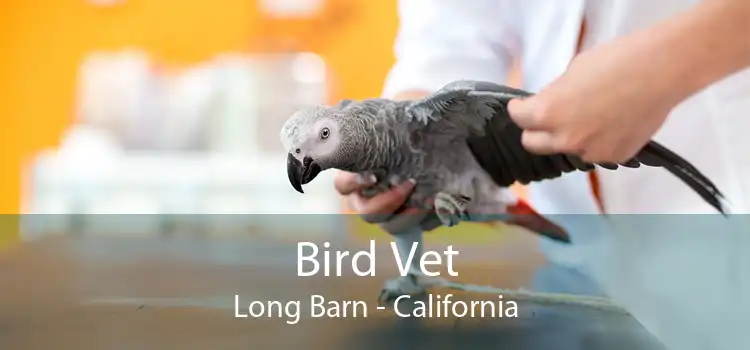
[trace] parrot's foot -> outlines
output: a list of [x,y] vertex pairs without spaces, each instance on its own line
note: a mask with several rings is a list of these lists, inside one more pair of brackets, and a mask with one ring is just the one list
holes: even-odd
[[444,226],[451,227],[456,225],[461,221],[465,221],[469,219],[467,210],[471,198],[462,195],[458,195],[441,192],[435,196],[435,209],[437,214]]
[[417,296],[425,294],[429,288],[438,285],[445,284],[445,280],[438,278],[432,278],[410,273],[405,276],[386,281],[385,285],[381,291],[378,300],[378,305],[391,304],[399,297],[404,295]]

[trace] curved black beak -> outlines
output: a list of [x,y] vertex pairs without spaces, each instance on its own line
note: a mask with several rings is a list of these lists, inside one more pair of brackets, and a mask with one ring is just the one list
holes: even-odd
[[287,159],[287,171],[289,180],[293,188],[300,193],[305,193],[302,189],[302,185],[311,182],[323,169],[309,157],[305,157],[302,162],[298,161],[290,152]]

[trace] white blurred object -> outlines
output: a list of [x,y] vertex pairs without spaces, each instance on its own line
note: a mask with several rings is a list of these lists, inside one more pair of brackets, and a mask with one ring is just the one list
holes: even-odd
[[293,58],[291,70],[293,78],[298,82],[302,84],[318,84],[325,79],[326,68],[324,60],[318,55],[311,53],[302,53]]
[[274,17],[301,17],[312,16],[322,8],[324,4],[324,0],[261,0],[260,2],[261,10],[265,12],[265,13]]
[[282,152],[277,135],[282,123],[300,106],[326,103],[327,94],[326,63],[320,56],[310,53],[251,55],[227,53],[205,63],[177,71],[159,72],[154,69],[146,54],[136,49],[112,53],[94,53],[87,58],[80,70],[79,114],[82,123],[108,130],[125,150],[151,151],[156,150],[211,151],[237,156],[247,156],[260,152]]
[[220,102],[221,93],[220,86],[217,81],[219,71],[211,64],[204,64],[182,71],[178,74],[162,76],[164,82],[161,93],[161,99],[156,111],[151,111],[161,119],[158,135],[153,141],[154,149],[180,150],[201,149],[207,147],[207,136],[205,132],[211,125],[211,118],[215,116]]
[[126,149],[152,150],[165,149],[195,150],[205,146],[205,133],[218,102],[220,90],[216,82],[217,73],[210,63],[196,66],[167,75],[155,72],[147,54],[139,50],[126,50],[112,53],[92,53],[82,65],[79,76],[79,116],[82,122],[109,130]]
[[221,104],[215,117],[215,124],[209,137],[212,150],[226,154],[238,156],[248,156],[254,154],[258,151],[257,147],[258,119],[264,117],[258,113],[258,92],[260,83],[247,56],[235,54],[228,54],[217,57],[214,63],[218,72],[217,76],[222,93]]
[[101,167],[102,162],[111,161],[114,157],[123,155],[122,148],[109,131],[97,127],[81,125],[76,127],[68,129],[63,136],[59,153],[62,160],[67,162],[84,161],[84,166],[92,166]]
[[139,50],[124,50],[115,53],[96,52],[90,55],[81,66],[79,73],[79,117],[83,122],[110,130],[123,145],[147,143],[153,130],[153,107],[157,99],[157,82],[151,72],[150,63],[147,55]]
[[[250,56],[238,54],[224,54],[211,61],[168,75],[155,73],[144,54],[138,51],[112,53],[97,53],[88,58],[81,71],[81,116],[84,122],[71,127],[66,134],[60,149],[39,153],[30,169],[28,191],[24,197],[24,212],[34,214],[145,214],[126,217],[124,223],[115,225],[103,215],[85,216],[46,215],[24,223],[24,236],[29,237],[49,231],[119,233],[124,230],[149,234],[171,225],[172,215],[226,214],[201,217],[210,232],[249,227],[258,232],[295,232],[332,234],[343,228],[339,214],[339,199],[332,187],[332,174],[323,172],[302,196],[290,187],[286,174],[286,156],[278,137],[283,122],[300,106],[326,103],[326,63],[317,55],[308,53]],[[301,220],[272,214],[327,214]],[[130,226],[127,222],[137,217],[139,225]]]
[[[74,131],[68,134],[82,139],[68,141],[69,148],[39,153],[31,170],[31,190],[26,197],[24,213],[33,214],[163,214],[153,217],[156,221],[167,218],[164,214],[339,214],[339,199],[332,187],[332,173],[323,172],[316,181],[306,187],[306,193],[302,196],[291,188],[286,177],[286,161],[282,154],[260,155],[245,158],[229,157],[218,154],[146,152],[134,154],[107,151],[97,158],[91,158],[92,152],[76,145],[92,145],[104,143],[94,140],[102,136],[91,133]],[[256,227],[265,221],[265,229],[281,229],[286,235],[294,232],[332,234],[342,229],[334,215],[324,215],[331,220],[317,220],[317,227],[311,227],[309,220],[296,220],[281,216],[270,216],[260,221],[245,216]],[[31,237],[44,232],[70,230],[69,221],[58,215],[45,215],[44,221],[37,218],[24,227],[24,236]],[[207,221],[225,221],[224,216],[208,216]]]

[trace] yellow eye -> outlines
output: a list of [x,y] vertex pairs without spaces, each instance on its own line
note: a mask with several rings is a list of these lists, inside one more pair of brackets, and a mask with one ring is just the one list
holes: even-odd
[[330,134],[330,130],[326,127],[322,129],[320,135],[321,139],[326,139],[328,138]]

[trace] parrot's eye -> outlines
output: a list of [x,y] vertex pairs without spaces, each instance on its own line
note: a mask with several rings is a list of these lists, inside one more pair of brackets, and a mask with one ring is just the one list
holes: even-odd
[[330,134],[330,130],[327,127],[322,129],[320,135],[321,139],[326,139],[328,138]]
[[297,148],[296,150],[295,148],[295,153],[298,154],[302,153],[301,152],[301,149]]

